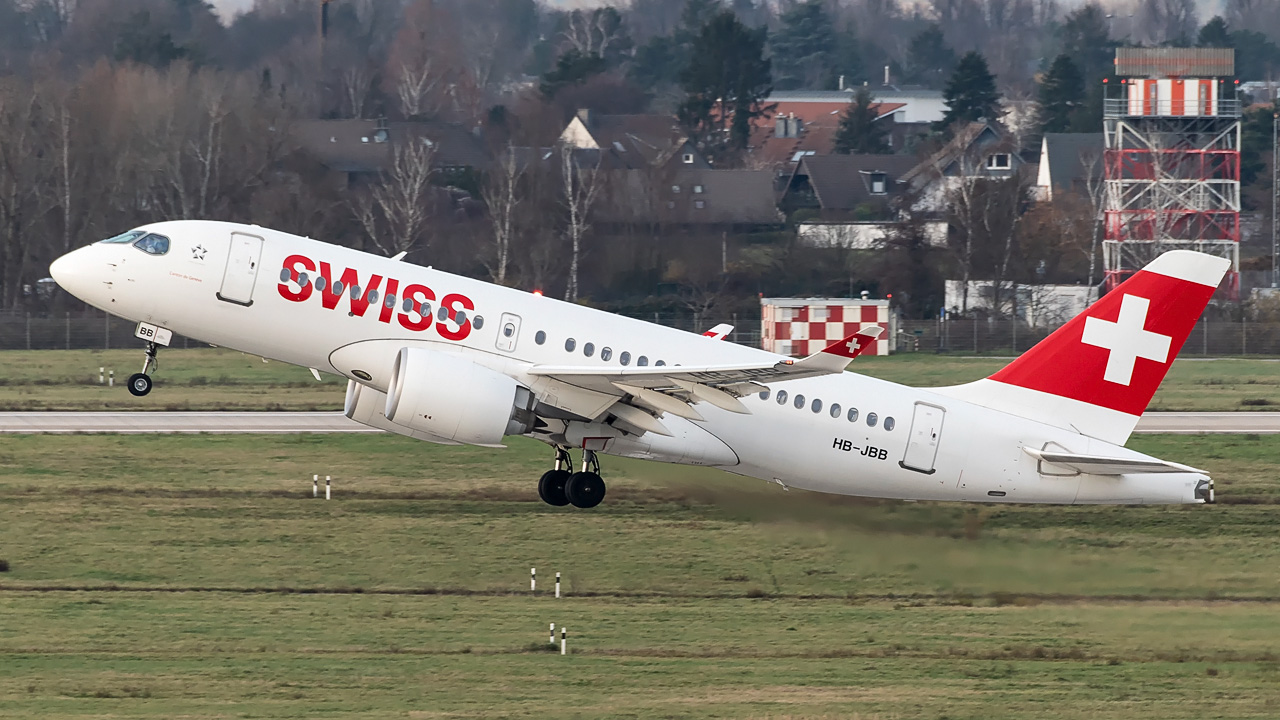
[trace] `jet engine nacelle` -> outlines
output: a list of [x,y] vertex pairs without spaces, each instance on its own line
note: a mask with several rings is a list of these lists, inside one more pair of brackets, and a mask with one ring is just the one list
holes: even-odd
[[392,423],[461,443],[486,446],[500,445],[503,436],[524,434],[532,429],[535,418],[532,410],[535,400],[533,393],[510,377],[479,365],[462,356],[422,348],[406,347],[400,350],[393,367],[384,414]]
[[461,443],[424,432],[414,430],[391,422],[384,415],[387,398],[385,394],[374,388],[366,386],[353,380],[349,380],[344,403],[344,413],[347,418],[367,426],[424,441],[445,445],[460,445]]

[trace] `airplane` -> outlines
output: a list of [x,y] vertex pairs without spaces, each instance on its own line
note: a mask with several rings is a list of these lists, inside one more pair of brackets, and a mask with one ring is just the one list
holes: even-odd
[[216,221],[169,221],[147,224],[55,259],[49,270],[60,286],[88,304],[138,324],[137,336],[147,341],[143,368],[126,385],[135,396],[150,393],[157,351],[175,334],[348,379],[343,413],[358,423],[432,443],[501,447],[505,436],[529,436],[550,445],[553,461],[537,482],[540,498],[551,506],[595,507],[607,494],[598,459],[603,454],[715,468],[791,488],[844,495],[911,500],[1067,504],[1201,504],[1214,502],[1214,483],[1204,470],[1158,459],[1123,447],[1225,272],[1229,261],[1190,251],[1168,251],[988,379],[950,387],[913,388],[845,371],[882,330],[877,326],[843,338],[808,358],[795,359],[452,274],[260,227]]

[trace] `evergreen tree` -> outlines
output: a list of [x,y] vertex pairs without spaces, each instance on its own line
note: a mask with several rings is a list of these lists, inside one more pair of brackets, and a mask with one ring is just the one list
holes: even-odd
[[904,79],[908,82],[921,84],[930,87],[941,87],[945,80],[955,69],[957,60],[954,50],[946,43],[941,27],[935,22],[913,37],[908,46]]
[[554,69],[542,76],[539,89],[543,96],[551,100],[562,88],[572,85],[580,84],[590,77],[605,71],[608,63],[597,54],[585,54],[575,49],[571,49],[560,56]]
[[990,73],[985,57],[973,50],[962,57],[944,89],[944,99],[949,109],[940,124],[940,129],[946,128],[957,122],[974,122],[981,119],[996,120],[1001,114],[998,94],[995,85],[995,77]]
[[1044,75],[1039,88],[1039,100],[1041,127],[1041,133],[1060,133],[1070,131],[1075,117],[1082,109],[1085,95],[1083,80],[1077,67],[1070,57],[1064,54],[1055,58],[1048,72]]
[[861,83],[866,77],[862,51],[854,28],[851,23],[841,32],[836,33],[831,66],[824,84],[827,89],[841,89],[841,77],[846,88]]
[[1089,82],[1099,81],[1110,74],[1114,66],[1114,51],[1118,44],[1109,37],[1106,14],[1096,2],[1091,2],[1083,7],[1070,13],[1065,17],[1060,31],[1062,42],[1062,53],[1072,58],[1080,70],[1083,77]]
[[670,36],[655,36],[637,49],[630,71],[630,77],[642,88],[651,89],[661,85],[678,83],[683,71],[687,67],[700,31],[722,7],[720,0],[688,0],[681,14],[680,24]]
[[681,78],[682,86],[687,96],[678,113],[681,120],[700,143],[714,155],[717,148],[740,151],[746,147],[754,118],[764,113],[762,102],[772,90],[771,63],[763,56],[768,31],[763,27],[755,30],[745,27],[731,10],[725,10],[713,17],[702,29],[694,45],[694,51]]
[[891,151],[886,138],[888,131],[887,125],[877,121],[878,111],[867,88],[861,86],[856,93],[853,101],[841,117],[834,140],[834,149],[837,154],[886,154]]
[[1200,47],[1221,48],[1233,48],[1234,44],[1226,21],[1220,16],[1215,16],[1200,29],[1196,44]]
[[793,5],[782,14],[780,27],[770,40],[772,59],[775,72],[775,83],[779,89],[818,88],[824,85],[830,73],[836,42],[832,21],[826,10],[822,0],[807,0]]

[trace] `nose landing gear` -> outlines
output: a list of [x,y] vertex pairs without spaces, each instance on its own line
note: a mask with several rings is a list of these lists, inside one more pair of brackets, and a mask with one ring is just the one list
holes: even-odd
[[139,397],[147,395],[152,390],[153,382],[150,373],[158,369],[158,345],[154,342],[149,342],[146,349],[146,355],[142,372],[131,375],[128,380],[127,385],[129,392],[133,395]]
[[599,473],[600,467],[595,451],[583,450],[582,471],[571,473],[572,459],[567,449],[557,446],[556,451],[555,468],[543,474],[539,482],[539,495],[544,502],[554,506],[563,506],[569,504],[582,509],[592,508],[600,504],[606,494],[606,486]]

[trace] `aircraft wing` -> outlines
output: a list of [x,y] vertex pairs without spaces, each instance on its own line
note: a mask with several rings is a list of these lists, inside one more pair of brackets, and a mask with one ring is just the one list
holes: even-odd
[[1100,475],[1119,475],[1135,473],[1190,473],[1209,474],[1205,471],[1176,463],[1152,459],[1118,458],[1023,448],[1026,453],[1042,461],[1074,470],[1081,473]]
[[834,343],[820,352],[800,360],[784,359],[764,363],[738,364],[650,366],[643,367],[535,365],[527,371],[531,375],[551,377],[564,382],[600,392],[631,396],[651,408],[698,420],[703,418],[688,406],[702,401],[733,412],[750,413],[737,398],[767,389],[763,384],[843,372],[848,363],[869,347],[882,331],[881,327],[873,326]]

